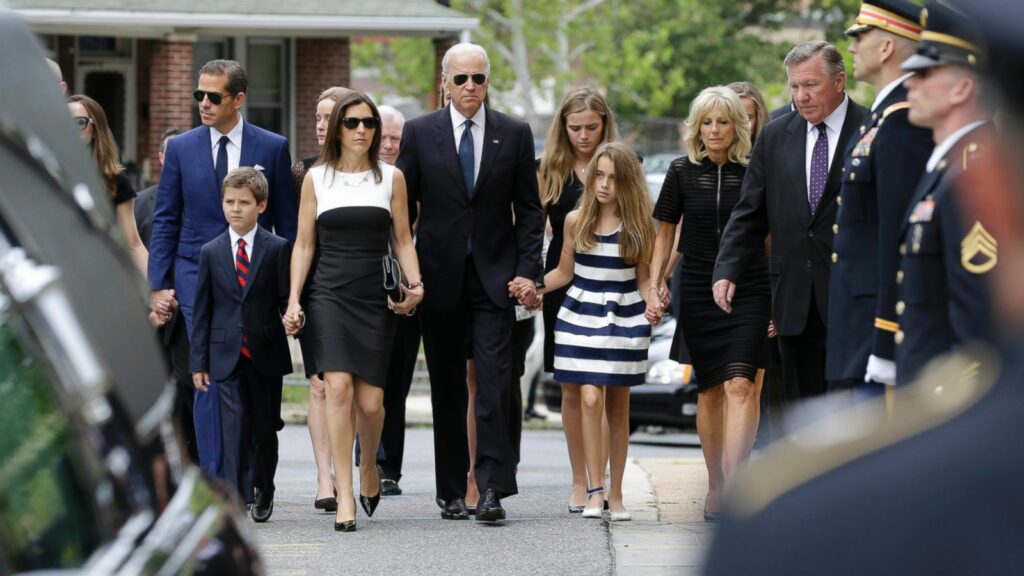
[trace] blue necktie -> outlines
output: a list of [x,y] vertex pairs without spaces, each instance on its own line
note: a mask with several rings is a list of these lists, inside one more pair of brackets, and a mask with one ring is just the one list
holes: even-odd
[[466,120],[464,124],[464,131],[460,143],[458,155],[469,199],[472,200],[475,194],[474,161],[474,142],[471,128],[473,124],[472,120]]
[[216,159],[215,170],[218,188],[222,187],[224,179],[225,179],[228,172],[228,160],[227,149],[226,147],[230,140],[228,136],[224,135],[218,141],[219,147]]
[[815,126],[819,131],[819,135],[812,150],[810,183],[809,188],[809,203],[810,213],[814,215],[822,198],[828,177],[828,141],[826,124],[822,123]]

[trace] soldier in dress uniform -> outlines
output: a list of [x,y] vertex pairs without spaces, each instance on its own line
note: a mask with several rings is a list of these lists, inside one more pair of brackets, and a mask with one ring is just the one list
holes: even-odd
[[[1024,172],[1020,149],[1004,144],[998,148],[1017,157],[1007,161],[989,154],[974,161],[986,170],[967,171],[957,182],[957,194],[969,195],[982,189],[992,228],[1001,233],[1002,263],[988,279],[997,281],[994,302],[1000,329],[998,347],[981,349],[968,346],[928,367],[923,379],[895,391],[894,417],[886,422],[883,402],[860,403],[789,439],[778,442],[737,481],[727,499],[723,521],[713,541],[705,568],[706,574],[875,574],[1016,574],[1024,570],[1024,454],[1019,447],[1024,425],[1024,310],[1018,293],[1024,280]],[[991,0],[971,6],[988,17],[986,29],[991,50],[1000,74],[996,79],[1008,94],[1019,95],[1024,76],[1024,39],[1018,24],[1024,20],[1024,5],[1017,0]],[[928,4],[928,28],[963,46],[968,39],[935,20],[965,18]],[[1015,96],[1007,99],[1018,125],[1024,115],[1024,102]],[[947,50],[938,46],[925,55],[936,61]],[[1018,129],[1012,136],[1019,141],[1024,134]]]
[[898,328],[895,311],[899,232],[909,203],[933,147],[931,130],[909,124],[907,91],[903,84],[913,74],[902,70],[900,64],[914,54],[921,36],[920,7],[907,0],[873,0],[863,3],[854,25],[845,32],[854,39],[850,49],[854,56],[854,77],[873,85],[877,94],[870,113],[852,141],[845,157],[833,248],[829,296],[829,318],[837,319],[828,325],[826,375],[830,390],[857,388],[864,389],[867,381],[870,393],[881,393],[880,384],[895,385],[894,336]]
[[927,23],[917,54],[902,64],[904,69],[916,73],[907,83],[911,123],[932,129],[936,146],[926,165],[926,172],[914,193],[900,232],[902,259],[896,277],[899,298],[895,306],[900,329],[895,334],[897,383],[912,382],[929,361],[970,341],[991,339],[991,309],[986,277],[999,264],[998,243],[991,224],[975,210],[965,209],[989,192],[983,189],[956,189],[956,185],[991,144],[994,135],[991,123],[992,114],[981,101],[982,86],[977,67],[981,64],[980,35],[961,14],[942,4],[927,9]]

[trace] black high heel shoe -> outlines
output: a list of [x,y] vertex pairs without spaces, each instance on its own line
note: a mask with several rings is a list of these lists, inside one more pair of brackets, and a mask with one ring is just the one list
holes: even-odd
[[[338,532],[356,532],[356,520],[354,519],[352,520],[339,522],[335,520],[334,526],[334,530]],[[355,503],[353,498],[353,500],[353,506]]]
[[360,504],[368,517],[372,517],[380,501],[382,492],[379,479],[378,484],[378,493],[374,496],[365,496],[360,494],[359,498]]

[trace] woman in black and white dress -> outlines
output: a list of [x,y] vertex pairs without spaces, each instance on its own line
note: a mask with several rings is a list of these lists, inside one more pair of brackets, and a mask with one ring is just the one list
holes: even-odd
[[[354,531],[356,525],[352,481],[352,453],[354,434],[358,428],[363,456],[370,458],[368,465],[360,466],[360,503],[368,516],[372,516],[380,497],[380,480],[373,460],[383,427],[383,392],[395,329],[393,313],[410,315],[424,295],[409,225],[405,183],[401,171],[379,161],[380,113],[370,98],[355,91],[338,102],[331,114],[325,144],[318,162],[305,176],[300,206],[298,234],[292,260],[289,306],[284,322],[292,333],[308,320],[304,329],[311,341],[317,369],[327,386],[327,423],[338,495],[335,531]],[[381,262],[393,233],[396,255],[408,280],[401,303],[392,302],[384,292]],[[301,309],[300,296],[315,250],[320,256],[308,289],[308,314]],[[357,413],[356,426],[352,422],[353,407]]]

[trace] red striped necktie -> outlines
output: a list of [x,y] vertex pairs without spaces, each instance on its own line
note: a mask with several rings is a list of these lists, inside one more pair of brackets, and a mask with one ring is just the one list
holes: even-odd
[[[238,247],[236,253],[235,259],[236,269],[236,277],[240,288],[244,291],[247,285],[247,279],[249,271],[249,259],[245,249],[246,243],[245,238],[240,238],[237,243]],[[243,340],[241,348],[241,354],[247,358],[252,359],[252,354],[248,347],[247,335],[243,334]]]

